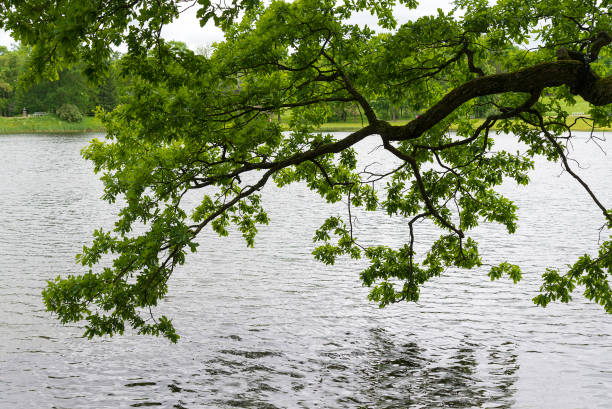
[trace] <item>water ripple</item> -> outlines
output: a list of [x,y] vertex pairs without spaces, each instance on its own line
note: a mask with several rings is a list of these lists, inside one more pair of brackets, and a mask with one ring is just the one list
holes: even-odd
[[[577,297],[574,303],[539,309],[530,302],[540,284],[540,275],[546,266],[562,267],[587,250],[595,250],[601,221],[587,196],[558,167],[539,160],[529,188],[504,185],[501,190],[520,206],[519,231],[508,237],[499,226],[483,225],[474,232],[486,261],[493,263],[506,259],[524,266],[524,280],[516,286],[506,281],[490,282],[484,268],[468,272],[451,270],[423,287],[420,303],[395,305],[382,310],[369,303],[357,273],[364,265],[362,261],[343,261],[330,268],[312,260],[312,233],[330,213],[345,211],[343,205],[329,207],[300,184],[280,190],[268,186],[263,193],[273,223],[260,229],[255,249],[247,249],[239,234],[221,239],[206,231],[202,236],[200,249],[174,276],[162,312],[173,317],[182,338],[177,346],[163,340],[133,336],[91,340],[84,339],[78,326],[61,327],[44,309],[39,295],[47,279],[78,270],[73,257],[88,240],[94,227],[111,226],[115,209],[98,200],[103,191],[90,166],[78,156],[88,136],[21,135],[0,137],[0,207],[0,258],[0,383],[3,393],[0,407],[124,408],[154,406],[182,408],[214,407],[263,408],[399,408],[482,407],[493,408],[607,408],[612,400],[612,321],[600,308]],[[369,242],[402,245],[409,231],[401,219],[356,212],[358,234]],[[580,171],[605,203],[612,203],[612,168],[596,146],[576,144],[575,158],[590,161],[590,168]],[[420,249],[439,234],[429,223],[417,225]],[[511,137],[498,137],[498,149],[517,150]],[[374,147],[366,144],[359,148],[367,153]]]

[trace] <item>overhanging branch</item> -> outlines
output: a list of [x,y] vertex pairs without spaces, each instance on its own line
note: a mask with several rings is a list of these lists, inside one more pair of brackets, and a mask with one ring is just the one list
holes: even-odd
[[415,139],[440,122],[456,109],[473,98],[490,95],[512,92],[532,93],[543,88],[567,85],[578,90],[581,97],[594,105],[605,105],[612,102],[612,77],[600,78],[593,78],[584,85],[584,64],[574,60],[563,60],[544,63],[510,73],[497,74],[476,78],[456,88],[448,93],[436,104],[424,113],[404,126],[390,127],[389,132],[382,137],[386,140],[392,141]]

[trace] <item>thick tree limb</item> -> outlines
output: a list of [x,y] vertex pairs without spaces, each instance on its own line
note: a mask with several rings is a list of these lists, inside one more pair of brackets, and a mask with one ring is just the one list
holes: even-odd
[[579,95],[584,99],[594,105],[601,106],[612,102],[612,77],[584,79],[584,64],[574,60],[563,60],[539,64],[519,71],[476,78],[456,88],[447,94],[436,104],[422,115],[405,125],[391,128],[383,138],[389,141],[397,141],[417,138],[437,124],[463,104],[476,97],[511,92],[517,92],[532,93],[542,88],[566,85],[571,88],[579,90]]

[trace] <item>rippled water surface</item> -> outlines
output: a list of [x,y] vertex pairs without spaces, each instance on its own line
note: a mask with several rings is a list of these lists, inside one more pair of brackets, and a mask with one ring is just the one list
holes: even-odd
[[[112,408],[150,406],[185,408],[357,408],[429,408],[452,407],[523,408],[611,408],[612,397],[612,320],[600,307],[577,298],[570,305],[554,305],[542,310],[531,303],[545,266],[564,266],[586,251],[595,250],[602,216],[581,188],[556,165],[538,161],[529,188],[504,185],[502,190],[520,206],[519,231],[508,237],[499,226],[483,226],[474,233],[486,262],[510,261],[523,265],[524,280],[516,286],[504,280],[490,283],[485,270],[451,271],[425,286],[418,304],[398,304],[382,310],[368,302],[357,276],[362,263],[342,260],[330,268],[312,260],[312,233],[329,214],[343,214],[345,206],[329,207],[300,184],[281,190],[268,186],[263,195],[273,222],[261,230],[255,249],[247,249],[237,234],[220,240],[211,234],[202,235],[200,250],[172,277],[170,294],[161,309],[173,319],[182,339],[175,346],[162,339],[131,336],[86,340],[78,327],[62,327],[44,309],[39,295],[48,278],[78,270],[73,257],[88,241],[93,228],[112,225],[113,210],[100,200],[101,184],[78,153],[91,136],[18,135],[0,137],[0,408]],[[586,168],[579,170],[608,207],[612,207],[612,162],[584,136],[576,141],[574,157]],[[357,213],[357,234],[369,243],[403,244],[408,228],[398,219]],[[500,136],[496,147],[515,151],[518,147],[511,136]],[[425,224],[418,226],[419,244],[426,244],[434,232]],[[360,151],[371,152],[376,143],[364,143]]]

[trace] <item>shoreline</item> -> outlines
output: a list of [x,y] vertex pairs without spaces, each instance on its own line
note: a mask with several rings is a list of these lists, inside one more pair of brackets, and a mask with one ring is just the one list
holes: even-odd
[[49,115],[34,117],[35,116],[24,117],[0,117],[0,135],[19,134],[41,134],[45,133],[52,134],[98,133],[106,131],[101,121],[94,117],[84,117],[82,121],[74,123],[59,119],[56,115]]
[[[358,130],[368,124],[362,124],[361,121],[348,121],[346,122],[331,122],[321,125],[318,129],[318,131],[327,132],[349,132]],[[577,132],[608,132],[612,131],[612,127],[604,127],[592,128],[583,122],[579,121],[572,127],[572,131]],[[411,120],[403,119],[405,120],[387,121],[389,124],[399,126],[404,125]],[[479,125],[484,121],[481,117],[473,120],[475,125]],[[576,117],[570,116],[568,119],[568,123],[572,123]],[[451,126],[450,131],[456,131],[456,126]],[[491,130],[498,130],[499,126],[494,126]]]
[[[53,115],[49,115],[42,117],[0,117],[0,135],[21,134],[66,134],[89,133],[103,133],[106,131],[101,121],[94,117],[84,117],[82,122],[74,123],[64,121]],[[364,126],[361,121],[348,121],[346,122],[329,122],[322,125],[316,130],[320,132],[350,132],[358,130]],[[608,132],[612,131],[612,127],[605,127],[593,129],[583,122],[578,121],[574,126],[572,130],[578,132]],[[410,120],[404,119],[405,120],[387,121],[392,125],[400,126],[406,124]],[[481,123],[483,119],[475,119],[475,124]],[[573,122],[573,117],[569,117],[568,120]],[[450,130],[454,131],[457,128],[451,127]],[[492,129],[498,129],[496,126]]]
[[26,135],[30,134],[34,135],[38,134],[42,134],[61,135],[95,133],[104,133],[107,131],[103,128],[95,129],[88,128],[84,129],[80,129],[58,130],[59,129],[47,130],[44,129],[40,130],[31,130],[9,131],[4,131],[0,130],[0,136],[13,135]]

